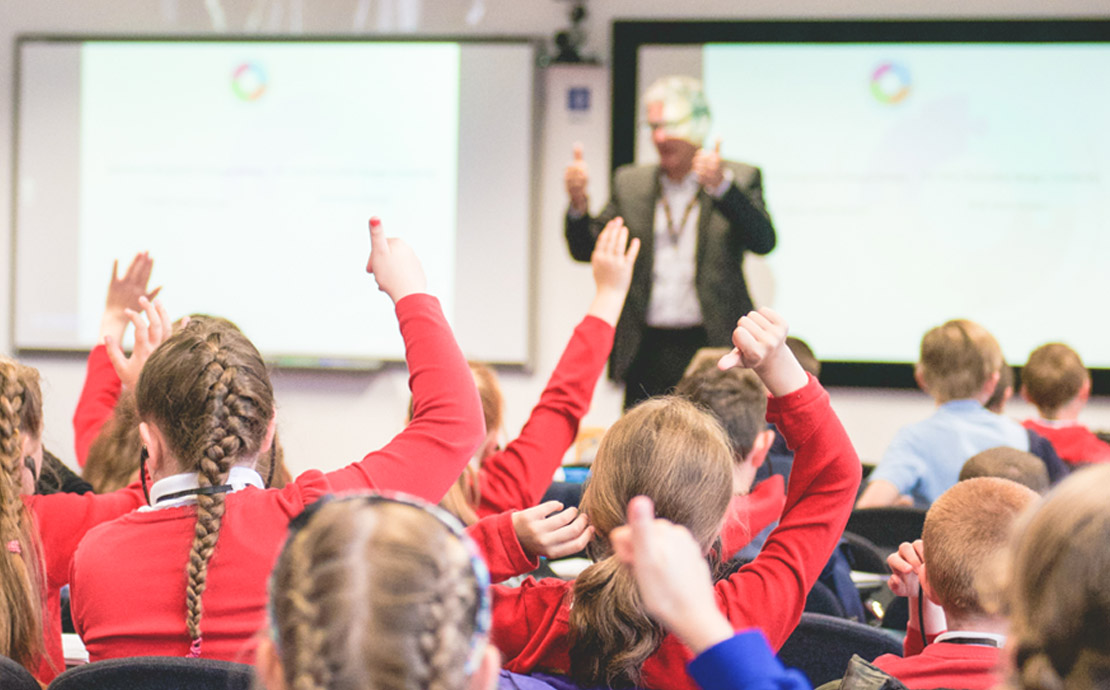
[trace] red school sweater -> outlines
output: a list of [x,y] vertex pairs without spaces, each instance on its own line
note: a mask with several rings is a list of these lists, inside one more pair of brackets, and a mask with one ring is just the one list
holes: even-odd
[[899,680],[910,690],[932,690],[938,688],[961,688],[969,690],[990,690],[1001,685],[1003,678],[999,670],[1001,650],[996,647],[945,642],[934,642],[926,646],[919,654],[903,657],[889,654],[880,656],[873,662],[875,666]]
[[[332,472],[308,471],[281,490],[248,488],[228,495],[219,540],[209,565],[204,605],[202,657],[241,661],[251,659],[247,643],[264,624],[268,575],[283,543],[289,519],[326,493],[374,489],[400,490],[436,504],[446,493],[478,446],[484,433],[480,403],[465,359],[459,350],[435,297],[421,294],[403,298],[395,307],[406,347],[414,405],[413,421],[386,446],[367,455],[359,462]],[[71,572],[71,603],[75,624],[93,660],[134,655],[185,656],[191,643],[185,627],[185,568],[195,523],[194,505],[147,512],[135,512],[92,530],[78,548]],[[504,536],[506,530],[495,525],[492,532]]]
[[79,466],[84,466],[91,446],[99,434],[104,424],[110,419],[121,392],[121,382],[107,354],[106,346],[99,344],[90,353],[87,361],[86,376],[73,419],[76,458]]
[[479,472],[481,501],[476,513],[482,517],[509,510],[521,510],[538,504],[551,483],[553,474],[560,465],[566,451],[575,440],[581,418],[587,413],[598,380],[608,359],[614,336],[614,328],[604,320],[588,315],[576,327],[540,399],[518,437],[509,443],[506,448],[483,459]]
[[1081,464],[1110,462],[1110,445],[1100,439],[1085,426],[1079,423],[1060,423],[1046,424],[1043,420],[1028,419],[1022,423],[1025,428],[1033,430],[1048,440],[1062,460],[1073,466]]
[[[804,388],[768,402],[767,420],[777,425],[796,454],[782,519],[757,558],[714,586],[719,606],[736,630],[755,627],[763,631],[773,649],[778,650],[799,622],[807,593],[826,564],[845,527],[861,478],[861,465],[843,427],[830,406],[828,395],[812,376]],[[548,579],[540,581],[529,579],[519,588],[494,587],[493,640],[504,654],[504,669],[521,673],[543,670],[565,673],[569,672],[569,597],[574,583]],[[685,668],[694,655],[670,634],[643,666],[640,686],[657,690],[694,690],[696,686]]]

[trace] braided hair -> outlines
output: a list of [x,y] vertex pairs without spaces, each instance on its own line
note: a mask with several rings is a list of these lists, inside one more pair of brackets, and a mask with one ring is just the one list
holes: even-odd
[[[274,413],[273,390],[262,358],[247,338],[230,323],[220,319],[200,319],[190,323],[159,347],[146,363],[136,387],[136,400],[140,419],[155,425],[166,439],[167,452],[178,461],[180,472],[196,472],[201,489],[225,485],[231,466],[257,460]],[[186,568],[185,621],[191,641],[190,656],[201,655],[202,598],[208,584],[208,567],[218,541],[226,504],[223,493],[200,493],[197,497],[197,517]]]
[[476,652],[484,650],[483,598],[487,587],[463,538],[425,508],[408,503],[359,496],[323,504],[303,527],[290,536],[275,567],[271,582],[271,631],[280,654],[286,687],[296,690],[463,690]]
[[43,653],[44,574],[36,531],[30,514],[21,496],[24,462],[23,437],[40,438],[42,429],[41,394],[38,382],[38,371],[7,358],[0,357],[0,653],[31,669],[35,668]]

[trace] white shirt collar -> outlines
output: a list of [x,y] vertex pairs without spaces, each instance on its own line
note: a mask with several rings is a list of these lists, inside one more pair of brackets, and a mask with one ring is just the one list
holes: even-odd
[[[997,647],[1001,649],[1005,645],[1006,636],[997,634],[975,631],[960,631],[947,631],[937,636],[934,641],[937,642],[943,642],[949,639],[958,638],[965,640],[972,640],[978,638],[995,642]],[[972,641],[967,644],[975,644]],[[983,645],[987,647],[992,645]]]
[[[188,495],[160,501],[161,497],[171,494],[198,488],[199,484],[197,472],[172,475],[157,481],[150,487],[150,499],[151,505],[142,507],[139,511],[151,511],[194,504],[196,500],[196,495]],[[233,466],[229,472],[227,483],[232,487],[229,493],[233,493],[249,486],[253,486],[260,489],[265,488],[262,478],[254,469],[242,466]]]

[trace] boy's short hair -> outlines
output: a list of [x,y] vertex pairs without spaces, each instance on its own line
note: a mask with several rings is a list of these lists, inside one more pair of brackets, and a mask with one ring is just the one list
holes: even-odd
[[759,433],[767,428],[766,421],[767,394],[763,384],[755,373],[748,369],[737,367],[722,371],[717,367],[717,361],[721,355],[729,351],[703,347],[694,357],[686,373],[675,388],[675,395],[683,397],[710,413],[724,427],[734,453],[740,460],[750,452]]
[[1026,507],[1038,499],[1038,495],[1028,488],[1010,480],[993,477],[978,477],[957,483],[937,499],[927,511],[922,537],[929,584],[937,601],[949,615],[986,615],[977,582],[981,576],[994,574],[992,569],[1007,548],[1014,523]]
[[976,397],[994,373],[999,371],[1003,362],[1001,348],[993,336],[981,325],[965,319],[958,319],[949,321],[928,331],[922,339],[918,369],[928,391],[932,396],[942,402],[952,400]]
[[1044,494],[1050,486],[1050,482],[1046,466],[1042,460],[1033,454],[1004,446],[1000,446],[980,452],[967,460],[960,471],[959,481],[980,477],[994,477],[1008,479],[1027,487],[1039,494]]
[[1054,412],[1075,398],[1080,392],[1089,375],[1079,355],[1070,347],[1061,343],[1049,343],[1036,348],[1030,355],[1027,363],[1022,371],[1022,387],[1030,402],[1043,412]]
[[810,347],[804,340],[792,336],[788,336],[785,341],[786,344],[805,371],[810,374],[815,378],[819,378],[821,369],[821,364]]

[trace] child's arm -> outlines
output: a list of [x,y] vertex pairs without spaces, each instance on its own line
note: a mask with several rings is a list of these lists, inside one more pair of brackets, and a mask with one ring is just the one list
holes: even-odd
[[722,366],[743,362],[753,368],[774,396],[768,400],[768,421],[776,424],[795,453],[782,520],[770,536],[759,556],[728,579],[716,584],[717,600],[734,628],[757,627],[763,631],[774,650],[780,648],[797,624],[807,595],[828,560],[845,527],[861,477],[861,465],[847,435],[830,406],[828,396],[817,381],[807,376],[785,346],[786,324],[772,310],[763,310],[740,321],[732,342],[738,349],[722,359]]
[[484,459],[479,472],[481,502],[477,512],[482,516],[533,506],[541,499],[565,453],[576,437],[580,420],[587,413],[592,395],[612,347],[614,332],[631,280],[632,269],[639,249],[639,239],[628,242],[628,232],[619,218],[608,224],[599,237],[592,256],[592,263],[596,292],[585,319],[578,325],[540,399],[518,438],[509,443],[505,449]]
[[466,529],[467,533],[477,545],[490,571],[491,582],[498,582],[533,571],[538,566],[540,557],[552,559],[562,558],[582,551],[593,535],[594,529],[588,523],[586,515],[573,507],[564,510],[562,504],[556,501],[550,501],[523,511],[508,512],[486,517]]
[[898,551],[888,557],[887,562],[891,569],[892,574],[888,581],[888,585],[894,595],[908,598],[909,614],[903,654],[904,658],[921,652],[927,643],[947,629],[946,618],[943,609],[923,593],[920,582],[924,563],[923,541],[919,539],[912,543],[906,542],[901,544]]
[[136,254],[122,279],[118,275],[118,262],[114,262],[96,347],[90,352],[84,384],[73,419],[76,457],[79,465],[83,467],[90,447],[104,424],[110,417],[120,393],[121,384],[104,346],[107,338],[120,343],[130,320],[126,310],[137,311],[141,309],[139,297],[153,300],[161,288],[147,291],[153,261],[147,252]]
[[371,219],[371,257],[366,269],[375,276],[381,290],[393,299],[405,345],[413,403],[412,421],[386,446],[367,455],[359,462],[326,475],[333,490],[374,488],[405,492],[437,504],[459,475],[484,436],[484,422],[479,398],[468,366],[435,298],[425,293],[426,281],[421,264],[409,246],[399,239],[387,238],[378,220]]

